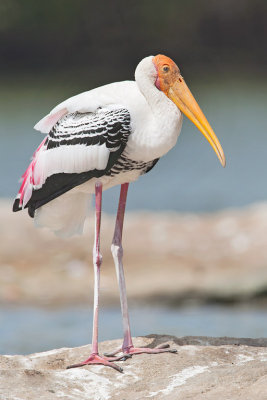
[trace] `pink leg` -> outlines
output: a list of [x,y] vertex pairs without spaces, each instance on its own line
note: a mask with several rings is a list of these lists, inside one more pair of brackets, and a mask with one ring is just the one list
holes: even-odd
[[88,359],[83,362],[76,364],[68,366],[67,368],[73,368],[82,366],[90,364],[99,364],[109,366],[115,369],[120,372],[122,372],[122,368],[110,361],[117,361],[115,360],[125,359],[125,356],[120,357],[106,358],[108,357],[99,356],[98,347],[98,320],[99,298],[100,274],[100,268],[102,261],[102,256],[100,252],[100,234],[101,216],[102,194],[102,183],[96,183],[95,188],[95,240],[93,252],[94,276],[94,310],[93,323],[92,346],[92,350],[91,354]]
[[123,352],[126,352],[126,349],[133,347],[130,329],[128,309],[125,280],[122,259],[123,255],[122,240],[122,235],[124,218],[125,210],[128,188],[129,184],[127,183],[122,185],[121,186],[121,190],[118,208],[115,229],[111,249],[114,260],[116,270],[117,278],[119,284],[120,294],[120,299],[123,321],[124,340],[122,347]]
[[167,345],[161,345],[154,349],[150,348],[135,348],[133,345],[130,327],[128,309],[125,280],[122,260],[123,256],[122,239],[122,235],[125,209],[128,189],[129,183],[121,184],[121,189],[114,234],[111,249],[114,260],[116,271],[120,292],[120,300],[122,313],[124,337],[122,347],[116,350],[112,353],[106,354],[108,356],[113,356],[121,351],[125,354],[157,353],[164,352],[171,352],[173,353],[177,351],[170,349],[166,350],[169,346]]

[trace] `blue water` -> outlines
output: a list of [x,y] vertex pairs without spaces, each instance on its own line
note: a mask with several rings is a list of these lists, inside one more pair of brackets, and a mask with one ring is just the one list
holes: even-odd
[[[266,113],[267,81],[252,76],[247,79],[225,77],[222,75],[211,78],[197,75],[194,80],[188,83],[220,140],[227,158],[227,167],[223,170],[211,148],[192,123],[185,118],[181,135],[175,148],[164,157],[151,172],[130,187],[127,209],[135,209],[190,211],[211,211],[228,207],[236,207],[267,199],[267,189],[265,173],[267,154],[267,122]],[[74,77],[70,86],[69,79],[67,85],[44,80],[41,76],[36,80],[25,76],[23,80],[18,76],[1,84],[0,109],[0,180],[0,197],[14,197],[18,188],[17,181],[26,167],[33,152],[44,136],[32,129],[33,125],[57,103],[68,97],[86,89]],[[104,209],[108,212],[115,212],[118,193],[118,189],[111,189],[104,194]]]
[[[213,336],[250,337],[254,338],[267,336],[267,310],[239,306],[234,308],[222,306],[200,306],[176,309],[144,307],[135,307],[130,310],[132,332],[133,336],[145,335],[153,333],[181,336],[187,335],[194,336]],[[50,310],[30,307],[12,308],[0,308],[0,354],[25,354],[47,350],[60,347],[69,347],[87,344],[91,342],[92,326],[92,309],[81,307]],[[122,330],[121,317],[119,308],[100,308],[99,335],[100,341],[122,337]]]

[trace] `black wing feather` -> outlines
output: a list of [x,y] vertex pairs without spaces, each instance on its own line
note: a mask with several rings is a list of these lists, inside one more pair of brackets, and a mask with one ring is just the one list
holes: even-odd
[[[46,179],[41,188],[33,189],[32,195],[26,206],[31,217],[33,217],[36,209],[75,187],[93,178],[98,178],[108,173],[121,155],[125,148],[131,130],[130,123],[130,112],[125,108],[118,108],[113,110],[103,109],[99,108],[95,113],[78,113],[67,114],[58,121],[52,129],[47,137],[46,150],[50,150],[57,149],[61,146],[73,146],[82,144],[86,146],[98,146],[104,144],[109,151],[109,157],[105,169],[94,169],[78,173],[66,173],[62,172],[53,174]],[[13,204],[13,211],[17,211],[21,209],[18,197]]]

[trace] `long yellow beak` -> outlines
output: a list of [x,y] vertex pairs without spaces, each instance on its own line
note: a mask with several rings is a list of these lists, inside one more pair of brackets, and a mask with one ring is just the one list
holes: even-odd
[[195,99],[190,90],[181,76],[179,78],[168,90],[167,95],[177,106],[196,126],[201,132],[208,141],[217,155],[223,167],[225,167],[226,163],[225,156],[222,148],[217,137],[197,103]]

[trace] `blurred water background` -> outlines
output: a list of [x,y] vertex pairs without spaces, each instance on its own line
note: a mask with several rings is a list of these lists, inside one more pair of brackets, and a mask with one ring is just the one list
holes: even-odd
[[[266,69],[267,63],[266,40],[267,3],[263,0],[226,1],[212,0],[124,2],[120,1],[96,3],[92,1],[48,1],[44,4],[31,0],[24,4],[16,0],[3,0],[0,5],[0,180],[0,198],[11,198],[16,195],[19,177],[24,171],[32,154],[42,139],[42,134],[34,131],[32,126],[62,100],[78,93],[110,82],[133,78],[136,65],[144,56],[161,53],[171,56],[178,64],[187,83],[215,131],[225,151],[228,166],[223,170],[209,145],[193,125],[185,118],[181,135],[175,148],[163,158],[151,172],[130,187],[127,209],[157,211],[169,210],[181,212],[213,212],[227,208],[236,208],[267,200],[267,189],[265,171],[267,152],[267,121],[266,114],[267,84]],[[0,351],[9,353],[37,351],[57,346],[86,344],[91,311],[84,308],[56,310],[40,310],[33,308],[11,308],[0,305]],[[249,336],[254,337],[267,335],[266,314],[263,308],[206,307],[172,310],[133,308],[134,334],[139,335],[153,332],[183,335]],[[103,312],[105,322],[100,339],[116,338],[122,334],[118,330],[119,309],[105,308]],[[116,212],[119,189],[115,187],[104,194],[103,209],[110,214]]]
[[[267,329],[267,312],[264,308],[244,307],[214,306],[186,307],[177,309],[146,306],[131,308],[130,313],[133,336],[144,336],[152,333],[180,336],[247,337],[256,338],[265,336]],[[19,308],[10,307],[0,310],[1,335],[0,346],[0,354],[25,354],[49,350],[53,348],[71,347],[89,344],[92,334],[92,327],[93,309],[86,307],[72,307],[48,310],[32,307],[23,307]],[[104,307],[100,309],[99,322],[99,340],[110,340],[122,337],[122,329],[121,316],[119,308],[109,307]]]
[[[237,76],[230,76],[222,82],[220,77],[211,72],[210,75],[192,75],[187,82],[208,118],[224,148],[228,168],[222,169],[215,154],[198,130],[191,122],[184,118],[183,128],[176,147],[167,154],[149,174],[131,185],[127,206],[127,210],[166,210],[202,212],[213,211],[228,207],[237,207],[246,205],[256,201],[264,201],[267,197],[267,189],[262,171],[266,159],[267,137],[266,105],[267,91],[267,79],[259,79],[256,75],[243,81]],[[31,156],[43,137],[41,133],[33,130],[32,126],[62,100],[83,90],[93,88],[95,83],[89,81],[86,86],[74,78],[71,84],[76,83],[76,87],[71,87],[70,83],[64,88],[64,81],[50,81],[34,82],[29,76],[13,85],[9,76],[1,86],[0,111],[1,125],[0,129],[1,141],[0,155],[1,171],[0,197],[14,197],[18,189],[18,179],[27,167]],[[116,212],[119,187],[106,192],[104,198],[104,210],[108,212]],[[128,77],[133,80],[133,70]],[[186,79],[186,69],[184,73]]]

